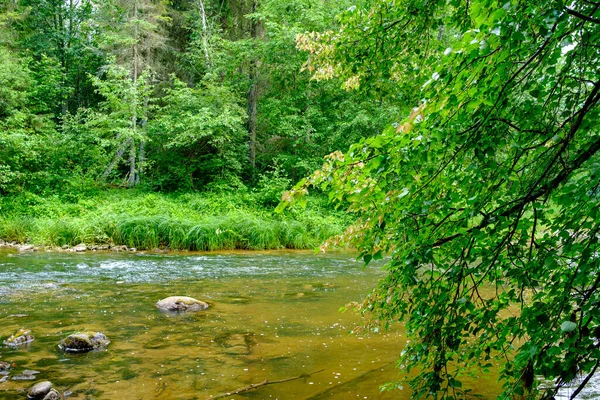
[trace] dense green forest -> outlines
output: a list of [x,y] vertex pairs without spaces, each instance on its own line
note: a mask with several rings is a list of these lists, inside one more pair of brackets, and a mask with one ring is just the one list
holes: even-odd
[[[360,2],[292,0],[203,1],[105,0],[99,1],[3,0],[0,21],[0,131],[2,211],[9,215],[0,225],[3,236],[52,244],[119,241],[144,248],[173,242],[173,247],[194,249],[233,248],[308,247],[333,233],[342,233],[325,245],[351,244],[366,262],[388,256],[387,275],[357,308],[365,317],[367,331],[403,321],[409,341],[399,362],[403,381],[387,384],[388,390],[409,384],[414,398],[468,398],[463,382],[498,365],[505,391],[500,398],[554,398],[561,387],[581,376],[571,398],[576,398],[600,367],[600,79],[600,3],[596,1],[524,0],[365,0]],[[280,208],[291,214],[271,214],[284,189],[297,180],[301,182],[284,194]],[[320,199],[301,212],[309,189]],[[229,234],[225,247],[219,241],[222,230]],[[113,198],[107,188],[123,187]],[[261,241],[248,242],[260,229]],[[323,204],[326,197],[337,209]]]
[[[191,249],[313,247],[326,237],[320,231],[339,234],[346,220],[318,206],[314,214],[295,216],[303,220],[292,233],[268,232],[278,238],[249,244],[253,224],[232,228],[222,220],[239,219],[236,212],[263,226],[293,223],[271,214],[284,189],[322,165],[323,156],[333,151],[347,149],[351,143],[381,131],[397,111],[392,102],[344,89],[337,81],[317,81],[303,68],[309,53],[296,47],[298,33],[328,29],[336,25],[336,15],[350,6],[350,2],[223,0],[160,1],[150,0],[1,1],[0,6],[0,209],[0,239],[57,246],[85,243],[131,244],[145,249],[154,246]],[[222,245],[206,244],[207,239],[194,239],[193,229],[214,232],[214,227],[239,237]],[[115,221],[131,220],[138,231],[151,231],[157,240],[130,240],[115,227]],[[145,206],[147,194],[154,192],[171,206],[160,209]],[[183,214],[170,212],[180,207],[198,224],[183,223]],[[127,209],[106,205],[130,202]],[[153,218],[153,231],[141,217]],[[219,221],[207,222],[205,217],[214,217],[217,211]],[[105,196],[106,189],[117,193]]]
[[3,0],[0,9],[0,104],[1,194],[28,192],[39,194],[77,192],[103,184],[169,192],[200,191],[257,186],[262,177],[279,184],[301,179],[321,165],[323,155],[345,148],[362,137],[373,135],[393,120],[394,108],[385,98],[371,98],[343,89],[338,82],[315,81],[303,67],[308,53],[296,48],[296,34],[333,28],[336,15],[351,4],[345,1],[178,0],[174,1],[136,0],[19,1]]

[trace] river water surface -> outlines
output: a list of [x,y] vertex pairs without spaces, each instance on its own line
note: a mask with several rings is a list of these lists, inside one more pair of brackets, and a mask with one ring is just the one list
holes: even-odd
[[[44,253],[18,253],[0,250],[0,340],[21,328],[31,329],[35,340],[27,347],[15,349],[0,346],[0,360],[14,364],[7,379],[0,375],[0,400],[26,398],[25,390],[37,380],[50,380],[59,391],[68,393],[70,399],[212,399],[255,383],[305,377],[267,385],[229,398],[238,399],[409,399],[409,390],[380,393],[380,386],[399,377],[395,364],[405,341],[401,328],[362,336],[349,334],[361,319],[351,311],[340,313],[339,308],[352,301],[359,301],[376,283],[383,273],[376,266],[365,269],[350,253],[316,254],[309,252],[268,252],[204,254]],[[112,342],[105,351],[71,355],[62,353],[56,346],[60,339],[76,331],[102,331]],[[154,308],[157,301],[170,295],[186,295],[206,301],[212,306],[202,313],[166,314]],[[501,391],[500,385],[492,379],[481,378],[468,384],[485,399],[495,398]],[[18,380],[24,370],[38,371],[33,380]]]

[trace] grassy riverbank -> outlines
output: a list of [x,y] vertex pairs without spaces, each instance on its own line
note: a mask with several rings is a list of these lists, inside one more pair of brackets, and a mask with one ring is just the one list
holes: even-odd
[[83,243],[90,245],[124,245],[141,249],[166,248],[178,250],[277,249],[283,248],[298,249],[314,248],[328,237],[342,232],[348,222],[342,213],[337,213],[325,207],[318,200],[304,210],[293,210],[284,216],[274,213],[272,199],[266,199],[258,193],[248,191],[239,193],[163,194],[114,189],[76,196],[53,196],[43,197],[31,194],[0,198],[0,239],[43,246],[71,246]]

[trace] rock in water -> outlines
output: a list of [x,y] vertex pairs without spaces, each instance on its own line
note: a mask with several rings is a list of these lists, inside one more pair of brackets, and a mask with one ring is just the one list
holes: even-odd
[[97,332],[82,332],[70,335],[64,339],[61,340],[58,346],[62,351],[73,353],[88,352],[94,350],[98,350],[107,347],[110,341],[103,333]]
[[87,250],[87,246],[83,243],[80,243],[72,248],[73,251],[76,252],[83,252]]
[[43,400],[59,400],[62,398],[59,392],[54,389],[52,389],[45,395],[47,396],[43,397]]
[[6,345],[10,347],[18,347],[25,344],[32,342],[34,339],[32,335],[30,330],[23,328],[21,328],[18,332],[11,335],[8,339],[3,342]]
[[49,381],[42,381],[35,384],[30,388],[28,393],[28,397],[32,399],[42,399],[49,393],[52,388],[52,383]]
[[182,296],[172,296],[161,300],[156,303],[156,305],[159,309],[167,311],[201,311],[206,309],[210,306],[204,302],[190,297]]

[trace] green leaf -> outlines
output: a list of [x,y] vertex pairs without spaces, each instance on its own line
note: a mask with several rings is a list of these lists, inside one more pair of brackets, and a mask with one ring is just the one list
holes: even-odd
[[571,321],[564,321],[561,325],[560,327],[563,332],[569,332],[573,331],[577,328],[577,324]]

